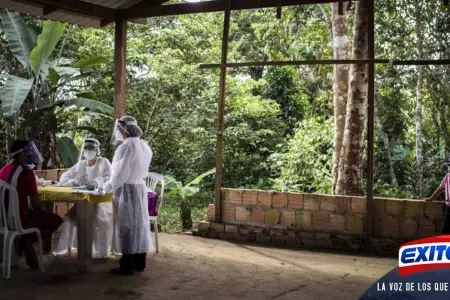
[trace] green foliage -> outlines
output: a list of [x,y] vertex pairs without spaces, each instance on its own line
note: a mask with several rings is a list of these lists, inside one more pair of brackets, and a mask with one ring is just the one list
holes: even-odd
[[81,108],[82,108],[86,111],[87,110],[98,113],[106,115],[112,117],[114,116],[114,111],[113,107],[110,106],[101,102],[89,99],[83,98],[76,98],[74,99],[70,99],[54,103],[57,105],[62,104],[67,107],[74,106]]
[[56,45],[60,39],[64,31],[65,24],[49,20],[44,22],[43,28],[37,39],[37,43],[29,55],[30,63],[35,76],[39,76],[42,69],[44,69],[48,59],[52,53]]
[[[68,138],[60,139],[63,145],[55,145],[56,137],[62,130],[57,124],[66,122],[68,118],[58,120],[58,116],[62,115],[60,107],[82,107],[84,112],[93,112],[111,117],[113,113],[113,108],[101,102],[80,97],[73,98],[74,94],[82,94],[86,92],[84,82],[92,74],[81,74],[79,70],[103,64],[103,60],[97,56],[88,57],[78,60],[75,64],[78,68],[70,66],[72,59],[66,59],[61,56],[63,48],[59,50],[59,56],[55,56],[55,50],[60,41],[66,25],[59,22],[49,21],[43,22],[42,30],[35,40],[33,33],[35,29],[26,23],[19,14],[6,11],[2,11],[1,15],[2,25],[11,52],[23,66],[25,78],[11,75],[3,76],[6,80],[1,87],[0,94],[4,119],[15,125],[15,135],[22,131],[24,135],[37,141],[45,157],[44,164],[52,162],[51,167],[57,167],[58,156],[57,149],[63,149],[65,153],[60,153],[66,167],[73,164],[72,158],[76,155],[76,147],[67,147]],[[33,124],[21,121],[33,119]],[[69,120],[78,121],[71,116]],[[25,109],[21,108],[25,102]],[[64,39],[61,47],[64,47]],[[74,152],[69,154],[68,150]]]
[[189,230],[193,227],[192,214],[192,207],[194,206],[192,203],[192,197],[199,193],[200,189],[199,185],[203,179],[215,173],[216,169],[212,169],[198,176],[194,179],[185,185],[182,184],[182,182],[178,181],[171,176],[165,176],[165,180],[166,188],[169,196],[176,196],[181,199],[179,204],[180,208],[179,212],[183,230]]
[[85,58],[81,58],[72,65],[76,68],[84,68],[96,66],[103,64],[106,61],[101,57],[93,55]]
[[[180,200],[178,196],[164,195],[164,199],[159,214],[158,219],[158,223],[160,223],[162,231],[176,231],[180,232],[183,230],[182,226],[182,222],[180,216]],[[191,215],[194,229],[200,221],[204,221],[207,217],[206,211],[205,207],[206,207],[211,203],[211,199],[213,199],[213,196],[211,192],[202,191],[196,195],[194,200],[190,201]]]
[[200,191],[200,187],[198,186],[205,177],[215,174],[216,170],[212,169],[198,176],[187,184],[183,185],[182,182],[178,181],[174,178],[172,176],[166,175],[165,178],[166,189],[168,190],[168,194],[181,197],[182,201],[186,201],[190,197],[194,196]]
[[62,138],[58,138],[57,144],[58,148],[58,151],[63,161],[64,165],[65,168],[69,168],[76,164],[78,160],[78,150],[71,139],[67,137],[60,137]]
[[280,107],[280,113],[279,118],[286,123],[288,134],[292,134],[298,122],[302,120],[307,114],[310,106],[309,97],[298,84],[301,80],[295,68],[270,68],[264,78],[267,83],[265,87],[263,87],[263,97],[267,99],[272,99],[278,103]]
[[[254,96],[250,94],[258,83],[250,79],[245,81],[230,80],[229,84],[230,90],[226,110],[225,120],[226,128],[224,132],[224,182],[226,186],[235,187],[244,187],[251,184],[256,184],[260,179],[267,181],[271,174],[270,164],[268,163],[268,159],[276,150],[276,146],[283,142],[283,137],[285,130],[284,122],[279,118],[280,112],[279,106],[275,101],[264,99],[260,96]],[[235,86],[239,83],[239,87]]]
[[[127,113],[136,117],[153,151],[152,171],[173,176],[167,178],[168,192],[160,215],[163,228],[181,229],[186,216],[191,216],[194,221],[205,218],[205,206],[213,200],[214,177],[206,176],[191,184],[183,185],[204,171],[214,167],[217,132],[219,70],[198,69],[199,64],[220,62],[223,13],[150,18],[147,25],[129,24],[127,44]],[[114,97],[114,72],[113,53],[114,27],[95,29],[38,20],[2,10],[0,34],[0,96],[4,115],[12,123],[12,136],[26,136],[37,141],[47,162],[57,161],[52,166],[71,166],[76,160],[78,147],[84,137],[93,136],[102,142],[102,155],[111,159],[114,151],[110,143]],[[333,92],[332,85],[333,66],[308,66],[294,67],[254,67],[229,69],[227,79],[223,152],[223,186],[229,187],[329,193],[331,185]],[[231,21],[229,61],[247,61],[332,59],[331,10],[328,4],[283,8],[282,19],[275,19],[275,9],[233,11]],[[377,114],[389,143],[390,163],[387,158],[380,129],[375,131],[375,196],[415,197],[415,112],[417,68],[386,65],[377,65],[376,88]],[[424,67],[424,101],[423,136],[425,167],[424,186],[427,196],[435,189],[445,173],[441,163],[450,153],[450,68],[446,66]],[[376,56],[380,58],[411,59],[417,58],[414,2],[378,0],[376,15],[377,33]],[[424,58],[448,59],[450,46],[448,9],[434,1],[419,1],[423,18]],[[5,150],[5,120],[0,121],[0,146]],[[391,176],[386,165],[392,163],[398,186],[392,187]],[[19,84],[30,80],[34,83],[30,86]],[[6,158],[4,150],[0,156]]]
[[19,77],[10,75],[6,77],[6,81],[0,91],[0,100],[2,104],[3,113],[3,117],[6,119],[14,120],[21,107],[27,96],[33,83],[33,79],[26,79]]
[[289,142],[285,153],[277,154],[272,156],[273,168],[279,171],[279,178],[274,181],[274,186],[278,189],[316,193],[331,193],[331,161],[333,146],[333,141],[332,120],[323,120],[316,118],[301,122],[294,136]]
[[30,53],[34,46],[34,43],[29,28],[25,22],[19,14],[5,10],[0,12],[0,16],[3,29],[8,40],[11,51],[16,58],[22,65],[23,67],[27,68],[30,62],[29,57]]

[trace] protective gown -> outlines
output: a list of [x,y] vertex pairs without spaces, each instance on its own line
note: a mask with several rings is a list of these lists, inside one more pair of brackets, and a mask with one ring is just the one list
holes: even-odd
[[[106,180],[109,180],[112,172],[111,164],[108,159],[101,157],[97,157],[96,165],[88,166],[87,161],[83,160],[80,161],[61,176],[60,185],[66,186],[96,185],[95,178],[102,177]],[[113,214],[112,203],[100,203],[95,206],[94,228],[93,237],[93,258],[102,258],[107,257],[108,251],[111,244],[113,229]],[[53,253],[56,255],[62,255],[68,253],[68,246],[70,230],[70,225],[74,226],[72,238],[72,247],[76,249],[77,243],[76,218],[72,212],[76,212],[72,209],[69,213],[63,225],[61,234],[56,251]]]
[[104,188],[104,192],[114,192],[114,198],[113,203],[115,220],[114,241],[114,248],[117,253],[128,254],[134,254],[147,253],[152,246],[149,220],[147,190],[145,182],[152,157],[152,152],[148,144],[139,138],[135,137],[129,137],[117,149],[114,156],[112,164],[112,174],[110,180],[105,183]]

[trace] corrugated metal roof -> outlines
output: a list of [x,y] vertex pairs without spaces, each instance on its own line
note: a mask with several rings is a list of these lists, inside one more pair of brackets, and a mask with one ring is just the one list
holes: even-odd
[[[99,28],[101,25],[101,18],[94,17],[71,11],[63,10],[57,10],[48,14],[49,15],[44,16],[44,4],[30,0],[25,1],[21,0],[16,1],[12,0],[0,0],[0,9],[6,9],[33,16],[48,19],[91,27]],[[101,6],[106,8],[121,9],[127,8],[141,1],[139,0],[84,0],[84,2]],[[141,24],[143,20],[135,20]],[[58,5],[56,1],[54,5]]]

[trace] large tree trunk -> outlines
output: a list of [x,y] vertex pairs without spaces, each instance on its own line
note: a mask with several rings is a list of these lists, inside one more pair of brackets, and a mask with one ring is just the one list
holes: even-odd
[[[363,134],[365,125],[366,105],[366,101],[368,90],[368,86],[367,65],[352,65],[350,71],[350,82],[348,98],[346,110],[346,118],[345,127],[339,162],[339,171],[335,194],[348,195],[354,195],[358,196],[364,194],[362,173],[363,145]],[[353,54],[352,55],[353,59],[367,59],[368,55],[368,12],[369,0],[356,1],[354,28]]]
[[[416,112],[415,120],[416,142],[416,194],[418,198],[423,198],[423,155],[422,132],[422,115],[423,107],[422,103],[423,99],[423,67],[418,65],[417,93]],[[417,43],[418,59],[422,59],[423,55],[423,39],[422,35],[421,14],[421,1],[417,0],[415,2],[416,33],[417,37]]]
[[[346,114],[346,109],[348,93],[349,69],[349,65],[334,65],[333,84],[333,88],[334,94],[333,98],[334,106],[334,136],[333,159],[332,193],[335,194],[336,182],[337,182],[339,166],[339,160],[344,133]],[[348,24],[347,1],[344,4],[344,13],[340,16],[338,12],[339,3],[332,3],[332,32],[334,59],[348,59],[350,55],[349,32]]]

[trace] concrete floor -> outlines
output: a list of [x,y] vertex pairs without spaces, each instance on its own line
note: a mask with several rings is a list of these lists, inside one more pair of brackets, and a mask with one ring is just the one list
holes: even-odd
[[129,277],[119,277],[109,274],[109,270],[117,265],[117,258],[94,261],[93,272],[88,275],[77,274],[76,259],[46,256],[46,274],[30,270],[21,262],[21,268],[12,272],[12,278],[8,280],[0,279],[0,300],[20,299],[51,300],[87,300],[178,299],[266,299],[287,300],[342,299],[348,300],[357,299],[372,283],[397,265],[396,259],[369,257],[312,251],[291,250],[234,244],[224,241],[205,239],[188,235],[160,234],[160,254],[149,253],[146,272]]

